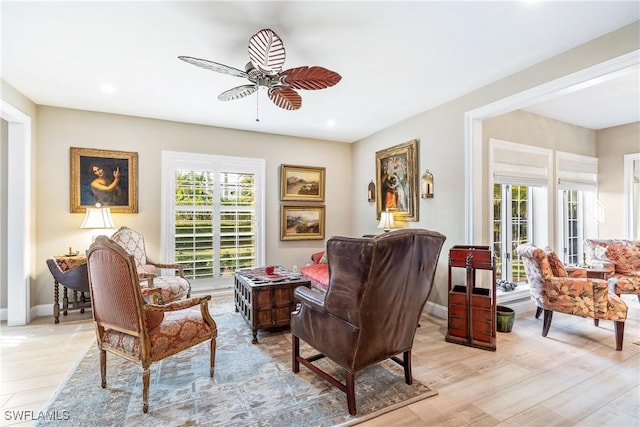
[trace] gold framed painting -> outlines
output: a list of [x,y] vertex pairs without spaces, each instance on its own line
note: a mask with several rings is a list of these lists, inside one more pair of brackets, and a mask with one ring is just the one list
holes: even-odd
[[418,140],[411,141],[376,152],[376,168],[377,196],[376,200],[377,218],[380,219],[381,212],[387,210],[393,213],[396,220],[403,221],[419,221],[418,166]]
[[92,207],[99,203],[104,207],[109,207],[113,213],[138,213],[138,154],[134,152],[129,152],[84,148],[70,147],[70,207],[71,213],[78,213],[85,212],[87,207]]
[[314,201],[323,202],[325,190],[325,167],[300,166],[281,164],[281,201]]
[[281,205],[281,240],[320,240],[324,239],[325,219],[325,206],[297,206]]

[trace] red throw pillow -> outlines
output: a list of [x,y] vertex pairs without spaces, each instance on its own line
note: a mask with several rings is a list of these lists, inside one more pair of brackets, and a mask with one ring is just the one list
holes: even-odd
[[164,318],[164,312],[160,311],[150,310],[146,310],[146,320],[147,330],[150,331],[154,329],[160,325]]

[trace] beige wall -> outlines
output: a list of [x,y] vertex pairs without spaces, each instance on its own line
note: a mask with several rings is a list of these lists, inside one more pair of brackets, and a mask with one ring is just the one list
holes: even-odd
[[351,163],[350,144],[233,130],[173,122],[49,107],[38,107],[39,138],[36,162],[37,178],[37,239],[35,299],[37,304],[49,304],[52,300],[51,279],[45,264],[47,258],[65,251],[70,246],[85,250],[90,243],[90,233],[79,229],[84,214],[71,214],[69,204],[69,147],[83,147],[137,152],[139,160],[139,214],[113,214],[115,226],[126,225],[144,233],[150,258],[160,259],[160,241],[161,151],[165,150],[266,159],[266,262],[270,264],[303,265],[310,261],[310,253],[323,249],[324,241],[280,241],[280,164],[290,164],[326,167],[326,237],[336,234],[350,235],[350,194],[343,189],[351,187],[349,168]]
[[600,225],[599,238],[625,238],[624,196],[623,155],[640,152],[640,122],[597,131],[596,135],[598,143],[597,156],[599,160],[599,176],[598,197],[605,211],[604,220]]
[[[447,306],[447,270],[448,251],[452,245],[470,243],[465,241],[465,113],[586,68],[638,50],[640,46],[640,23],[636,23],[602,37],[454,100],[385,129],[354,144],[353,151],[353,231],[356,235],[369,233],[375,230],[375,209],[366,202],[365,187],[375,175],[375,151],[413,139],[420,139],[419,168],[421,172],[428,168],[434,174],[435,194],[434,199],[420,200],[420,218],[419,222],[407,223],[409,227],[433,229],[447,235],[436,276],[436,282],[430,298],[432,302]],[[428,94],[416,94],[416,96],[428,96]],[[566,150],[577,152],[582,150]]]

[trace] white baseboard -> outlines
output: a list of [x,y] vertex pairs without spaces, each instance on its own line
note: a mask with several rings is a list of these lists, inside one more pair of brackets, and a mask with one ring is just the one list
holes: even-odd
[[[523,299],[519,299],[507,301],[500,301],[500,304],[508,307],[519,313],[535,311],[536,306],[530,299],[527,292],[527,296]],[[428,301],[427,302],[424,311],[439,318],[447,319],[448,315],[448,307]],[[30,310],[31,319],[43,316],[49,316],[53,315],[53,304],[43,304],[32,307]],[[196,296],[204,294],[210,294],[213,296],[224,296],[233,295],[232,289],[212,290],[203,290],[192,291],[192,296]],[[0,321],[7,321],[7,309],[3,307],[0,311]]]
[[439,318],[446,319],[448,318],[448,308],[444,306],[428,301],[427,301],[426,305],[423,311],[424,311]]

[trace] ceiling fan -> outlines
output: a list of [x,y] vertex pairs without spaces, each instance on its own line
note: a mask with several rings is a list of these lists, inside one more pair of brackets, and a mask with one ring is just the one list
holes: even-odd
[[256,92],[260,86],[267,88],[269,97],[275,105],[286,110],[298,110],[302,104],[302,100],[296,89],[314,90],[323,89],[334,86],[341,80],[341,76],[335,72],[319,66],[305,66],[282,70],[286,55],[283,43],[279,36],[271,29],[262,29],[250,38],[248,48],[250,62],[246,64],[245,71],[232,67],[211,61],[187,56],[179,56],[179,60],[210,70],[239,77],[247,78],[251,83],[235,87],[222,93],[217,97],[221,102],[243,98]]

